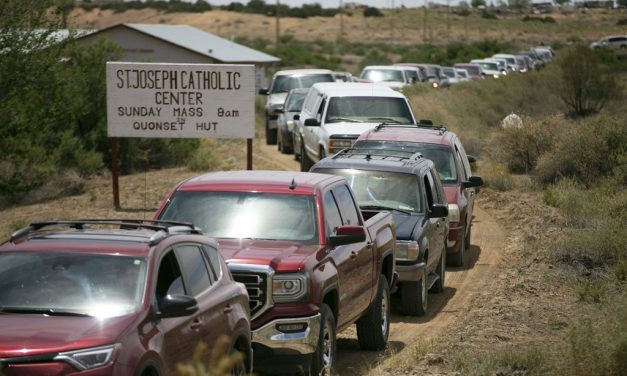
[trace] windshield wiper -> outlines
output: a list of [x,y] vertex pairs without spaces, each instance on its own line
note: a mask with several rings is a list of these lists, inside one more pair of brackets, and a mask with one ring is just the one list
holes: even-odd
[[365,210],[371,209],[374,210],[388,210],[400,212],[408,215],[412,215],[412,211],[386,206],[378,205],[360,205],[360,209]]
[[330,117],[329,120],[329,122],[363,122],[361,121],[356,119],[344,117]]
[[388,123],[396,124],[400,124],[403,123],[399,121],[392,118],[382,117],[371,117],[367,119],[369,120],[373,120],[382,121]]
[[27,314],[40,314],[52,316],[62,316],[85,317],[90,317],[90,315],[84,313],[67,311],[58,311],[54,309],[48,308],[32,308],[10,307],[0,307],[0,314],[12,313]]

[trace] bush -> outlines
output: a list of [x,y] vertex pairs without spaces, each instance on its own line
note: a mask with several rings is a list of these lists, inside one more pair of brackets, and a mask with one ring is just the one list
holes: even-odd
[[560,96],[566,105],[570,108],[573,115],[583,116],[595,113],[601,110],[608,100],[619,97],[620,89],[613,75],[608,74],[594,51],[586,46],[580,44],[567,49],[558,56],[557,63],[560,69],[560,84],[558,90]]
[[626,175],[627,149],[627,128],[625,124],[626,119],[624,115],[616,117],[611,115],[597,117],[589,121],[579,122],[569,125],[562,125],[558,136],[549,149],[545,149],[538,161],[534,173],[542,183],[552,183],[563,177],[569,177],[589,186],[593,185],[600,177],[614,175],[624,180]]
[[535,121],[530,118],[523,118],[523,127],[508,127],[497,130],[491,143],[493,146],[493,153],[497,161],[506,165],[509,171],[517,173],[526,173],[530,171],[535,167],[539,157],[553,146],[555,135],[558,131],[561,125],[562,117],[553,117],[543,121]]
[[504,167],[498,165],[487,171],[483,172],[483,175],[486,187],[490,187],[496,190],[501,191],[508,191],[512,189],[514,185],[514,182],[511,176]]
[[190,159],[188,164],[188,168],[192,171],[198,172],[205,171],[210,171],[214,167],[216,163],[213,151],[210,147],[202,147],[197,149]]
[[363,13],[364,17],[382,17],[384,16],[381,11],[377,8],[373,7],[367,7],[364,11]]

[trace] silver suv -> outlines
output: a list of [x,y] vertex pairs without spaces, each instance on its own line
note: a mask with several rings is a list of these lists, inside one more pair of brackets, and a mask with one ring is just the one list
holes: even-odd
[[265,121],[266,143],[272,145],[277,144],[277,119],[279,114],[276,110],[282,108],[288,93],[291,89],[298,88],[310,88],[314,83],[321,82],[335,82],[333,71],[325,69],[296,69],[290,70],[277,71],[274,75],[269,89],[265,88],[259,90],[259,94],[268,96],[265,107]]

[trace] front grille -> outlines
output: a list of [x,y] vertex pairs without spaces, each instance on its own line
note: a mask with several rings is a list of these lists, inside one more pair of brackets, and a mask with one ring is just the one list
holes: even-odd
[[269,300],[268,293],[268,285],[269,275],[264,272],[234,271],[232,269],[232,275],[236,281],[245,285],[249,296],[249,301],[251,316],[254,318],[262,313],[267,308]]

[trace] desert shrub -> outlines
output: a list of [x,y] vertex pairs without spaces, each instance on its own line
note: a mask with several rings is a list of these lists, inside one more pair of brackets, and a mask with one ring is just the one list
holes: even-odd
[[625,125],[625,116],[604,115],[585,121],[577,122],[563,129],[556,138],[554,145],[539,158],[534,173],[542,183],[552,183],[563,177],[570,177],[588,185],[593,185],[601,177],[612,175],[624,178],[625,170],[625,162],[627,162],[627,129]]
[[607,286],[603,281],[599,280],[584,280],[576,283],[574,287],[574,291],[580,301],[588,303],[600,303],[606,295],[607,290]]
[[614,76],[608,73],[606,68],[602,66],[599,58],[594,51],[584,45],[580,44],[567,49],[558,55],[557,64],[560,69],[560,84],[558,88],[559,95],[574,115],[583,116],[598,112],[602,109],[608,100],[618,97],[620,90]]
[[364,17],[381,17],[385,16],[383,14],[378,8],[374,7],[367,7],[364,11],[363,13]]
[[511,190],[514,186],[514,182],[511,176],[507,171],[505,167],[501,165],[497,165],[485,171],[482,170],[482,177],[484,178],[485,186],[492,188],[499,191],[507,191]]
[[547,352],[540,348],[532,346],[528,348],[513,348],[498,350],[488,353],[483,353],[467,350],[453,355],[453,365],[456,370],[462,374],[470,376],[489,375],[543,375],[550,374],[552,369],[551,360]]
[[237,364],[244,361],[244,355],[237,351],[232,353],[230,347],[230,338],[224,335],[218,338],[215,345],[210,354],[208,363],[205,364],[207,357],[208,347],[204,342],[199,342],[194,351],[193,358],[184,363],[176,363],[176,376],[221,376],[233,374],[232,371]]
[[561,126],[562,118],[558,117],[553,117],[543,121],[536,121],[530,118],[523,118],[523,127],[506,127],[496,131],[492,142],[493,154],[496,160],[506,165],[509,171],[519,173],[525,173],[530,171],[535,167],[539,157],[551,148],[556,134]]
[[627,19],[621,19],[617,21],[617,25],[621,26],[626,25],[627,25]]
[[614,298],[616,302],[612,303],[609,308],[601,310],[598,315],[604,317],[594,318],[587,317],[582,319],[575,325],[569,336],[567,356],[561,359],[561,364],[557,374],[579,376],[594,376],[623,375],[627,374],[627,300],[624,293]]
[[201,147],[196,150],[189,160],[188,164],[188,168],[192,171],[200,172],[201,171],[210,171],[215,165],[215,157],[212,149],[208,147]]

